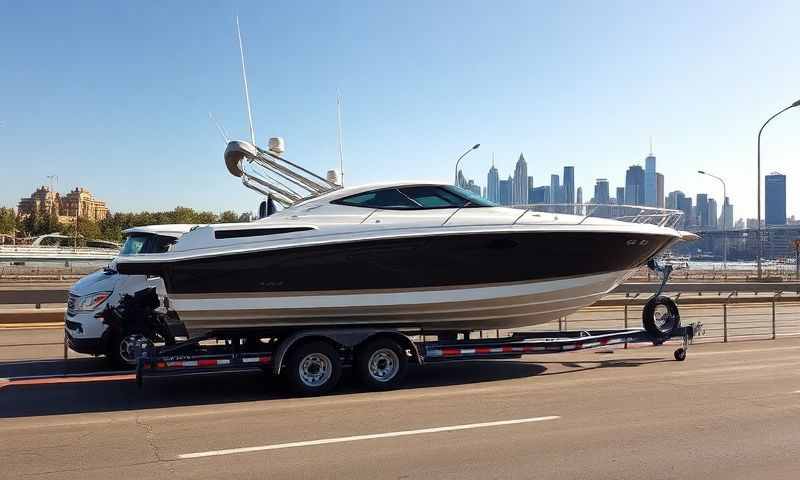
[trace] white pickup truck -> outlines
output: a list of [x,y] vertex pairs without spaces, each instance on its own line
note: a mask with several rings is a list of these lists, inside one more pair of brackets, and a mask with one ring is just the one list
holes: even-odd
[[[65,335],[70,348],[76,352],[94,355],[104,355],[113,366],[125,368],[135,366],[133,343],[140,340],[134,335],[122,335],[104,322],[101,314],[108,305],[116,305],[125,294],[132,294],[147,287],[155,287],[163,299],[164,285],[159,277],[147,277],[139,275],[125,275],[117,273],[114,260],[108,266],[81,279],[70,288],[65,319]],[[120,255],[132,255],[144,253],[158,253],[168,251],[178,238],[197,225],[191,224],[173,224],[136,227],[124,231],[127,237],[120,251]]]

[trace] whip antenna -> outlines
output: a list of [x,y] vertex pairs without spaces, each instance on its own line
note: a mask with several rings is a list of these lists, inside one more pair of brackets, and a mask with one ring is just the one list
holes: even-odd
[[342,136],[341,117],[341,94],[337,92],[337,137],[339,160],[339,171],[340,175],[339,182],[340,186],[344,187],[343,156]]
[[209,117],[213,123],[214,123],[223,139],[226,145],[230,142],[229,137],[224,129],[215,118],[211,112],[209,112]]
[[239,47],[240,51],[242,74],[247,111],[250,131],[251,141],[254,146],[256,145],[256,141],[255,136],[252,116],[251,105],[247,80],[242,38],[239,23],[239,18],[237,14],[236,19],[236,23]]

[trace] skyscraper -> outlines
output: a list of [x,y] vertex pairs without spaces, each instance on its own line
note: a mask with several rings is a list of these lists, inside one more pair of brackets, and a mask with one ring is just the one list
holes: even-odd
[[628,205],[645,205],[645,172],[640,165],[634,165],[629,167],[626,173],[625,192],[625,203]]
[[656,162],[656,158],[652,152],[645,158],[644,185],[644,205],[652,207],[657,207],[657,181]]
[[729,230],[732,229],[734,225],[733,220],[733,206],[730,202],[729,198],[725,196],[725,198],[722,210],[721,221],[721,225],[724,225],[725,228]]
[[601,178],[597,178],[594,190],[594,203],[599,204],[608,204],[610,199],[609,196],[609,184],[607,179]]
[[696,215],[697,219],[696,224],[700,227],[705,227],[709,226],[709,218],[708,199],[708,195],[704,193],[698,193],[696,196]]
[[467,183],[467,181],[462,171],[463,170],[458,169],[457,177],[456,186],[466,189]]
[[777,172],[765,176],[765,219],[766,225],[782,225],[786,224],[786,176]]
[[499,202],[499,173],[495,166],[494,167],[494,160],[491,167],[488,172],[487,177],[487,186],[486,184],[487,199],[492,202]]
[[511,205],[512,200],[513,182],[512,178],[509,176],[507,180],[500,180],[498,190],[498,203],[502,205],[507,206]]
[[625,198],[624,191],[625,191],[624,187],[617,187],[616,190],[616,203],[620,205],[621,205],[625,204]]
[[680,191],[673,191],[668,194],[666,200],[666,208],[669,209],[674,209],[674,210],[678,209],[678,198],[686,196]]
[[708,201],[708,225],[711,229],[715,229],[718,227],[717,222],[717,202],[711,197]]
[[664,175],[660,173],[656,173],[656,181],[657,185],[656,192],[657,197],[656,200],[656,206],[659,208],[665,208],[665,198],[664,179]]
[[512,195],[511,200],[513,205],[521,205],[527,203],[528,193],[528,183],[527,164],[522,153],[521,153],[516,164],[515,169],[512,186]]
[[561,192],[559,175],[555,174],[551,174],[550,185],[550,198],[549,203],[554,204],[563,203],[560,193]]
[[531,203],[537,204],[541,204],[548,203],[549,199],[549,192],[550,186],[539,186],[541,187],[536,187],[532,190],[532,194]]
[[571,204],[575,203],[575,196],[574,173],[574,166],[565,166],[563,169],[563,195],[562,202],[564,203]]
[[684,196],[682,192],[677,192],[681,194],[676,198],[677,204],[677,209],[683,211],[683,227],[689,227],[695,225],[695,221],[693,213],[692,202],[692,198]]
[[578,187],[576,191],[576,203],[578,204],[582,204],[583,202],[583,191],[582,187]]

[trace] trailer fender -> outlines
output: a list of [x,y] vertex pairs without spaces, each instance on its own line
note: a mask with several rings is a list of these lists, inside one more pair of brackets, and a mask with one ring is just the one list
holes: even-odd
[[411,360],[418,364],[422,363],[422,357],[416,344],[406,335],[396,330],[376,329],[312,329],[293,333],[281,341],[275,352],[273,362],[273,373],[278,376],[281,372],[282,365],[286,355],[292,347],[302,340],[314,337],[332,341],[341,346],[352,349],[369,339],[379,335],[390,336],[408,348],[411,353]]

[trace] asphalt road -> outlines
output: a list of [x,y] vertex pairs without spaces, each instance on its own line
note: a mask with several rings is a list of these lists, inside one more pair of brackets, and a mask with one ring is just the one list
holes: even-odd
[[99,371],[101,360],[82,357],[71,359],[68,366],[57,360],[58,345],[41,345],[39,353],[24,361],[10,353],[19,343],[46,343],[56,333],[43,330],[0,330],[0,377],[45,376],[0,383],[0,478],[149,478],[460,478],[697,478],[710,479],[798,478],[800,463],[800,338],[694,345],[684,363],[671,360],[674,346],[527,356],[519,360],[478,362],[424,367],[411,373],[407,388],[393,392],[361,393],[347,377],[337,393],[319,398],[290,398],[278,383],[257,373],[148,381],[140,392],[128,375],[60,377],[54,374],[65,368],[72,373]]

